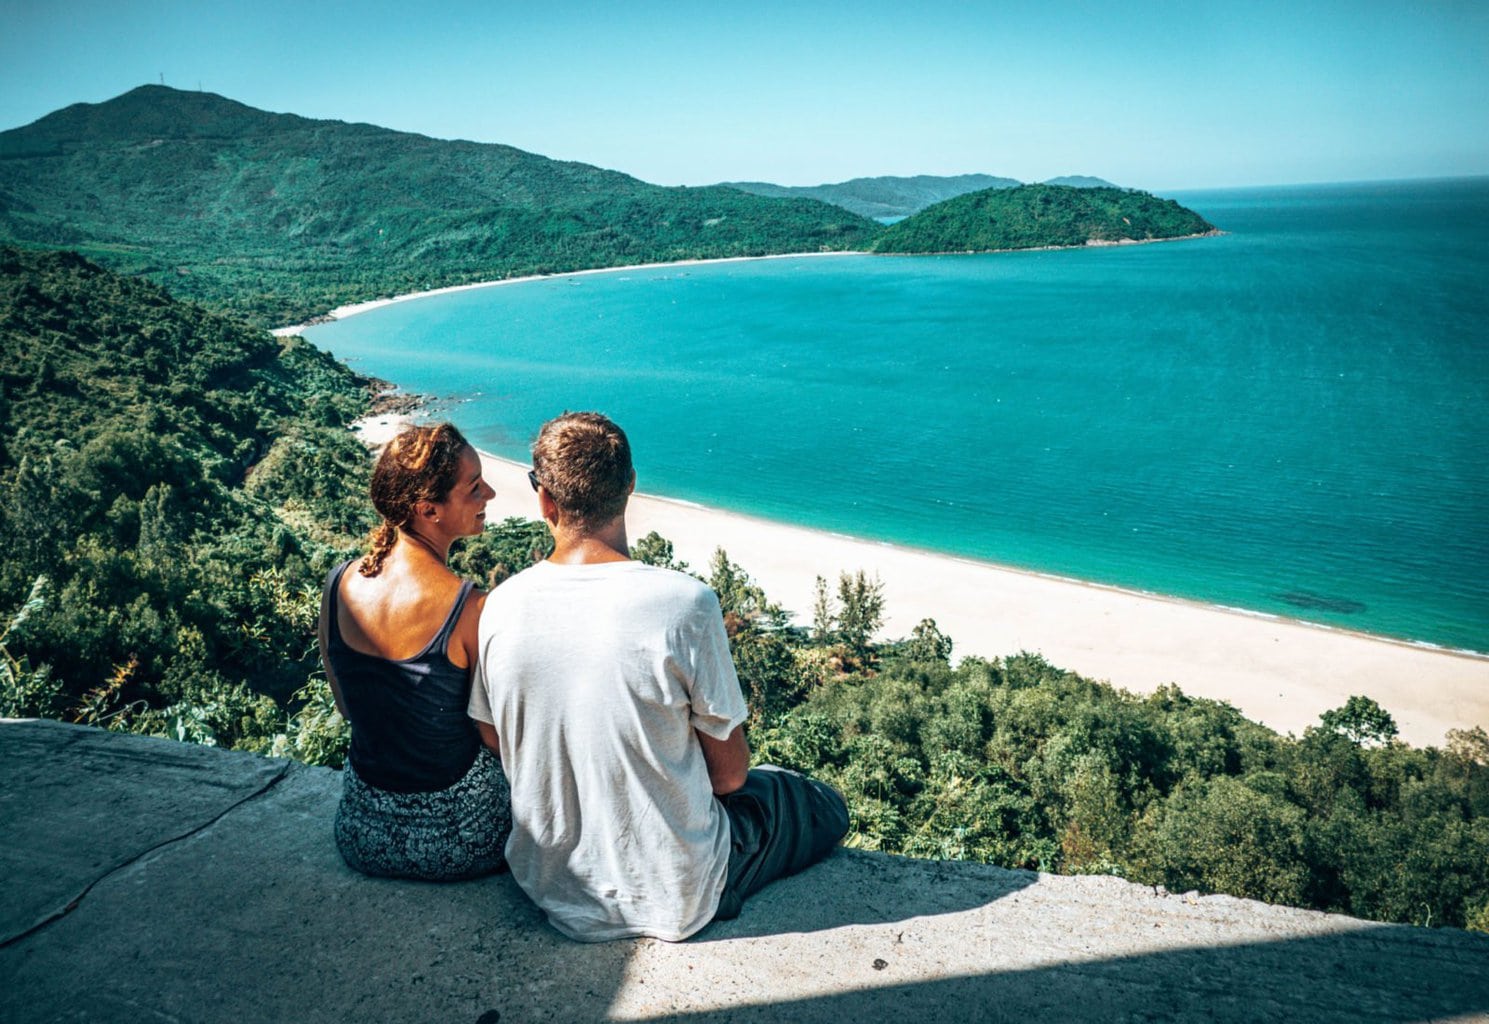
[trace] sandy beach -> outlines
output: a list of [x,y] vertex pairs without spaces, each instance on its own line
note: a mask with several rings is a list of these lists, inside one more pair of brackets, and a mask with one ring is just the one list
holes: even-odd
[[397,303],[466,291],[543,280],[664,268],[683,268],[693,266],[761,260],[832,257],[869,254],[861,251],[832,251],[824,252],[794,253],[684,260],[665,263],[654,263],[598,268],[541,275],[531,275],[450,286],[340,306],[309,322],[272,329],[271,334],[278,337],[296,335],[318,323],[346,318]]
[[[541,280],[664,268],[683,268],[703,265],[765,260],[874,255],[863,251],[830,251],[698,259],[597,268],[540,275],[531,275],[449,286],[345,305],[333,309],[307,322],[272,329],[270,333],[277,337],[297,335],[316,324],[343,319],[398,303],[478,289],[510,285]],[[1089,241],[1080,246],[1047,246],[1000,250],[980,250],[979,254],[1041,251],[1148,244],[1218,236],[1226,233],[1217,229],[1208,232],[1171,238],[1110,241]],[[894,255],[967,255],[973,252],[953,253],[889,254]]]
[[[654,530],[673,543],[677,557],[704,572],[715,548],[721,547],[802,624],[809,622],[814,580],[820,574],[835,584],[839,572],[863,570],[883,581],[886,604],[885,637],[905,637],[922,618],[932,618],[955,642],[953,661],[972,654],[992,659],[1025,650],[1039,652],[1051,663],[1141,694],[1175,682],[1188,694],[1228,701],[1249,717],[1295,735],[1356,693],[1370,696],[1394,715],[1403,739],[1415,745],[1442,745],[1447,729],[1489,726],[1489,659],[1192,602],[1124,590],[810,530],[645,494],[642,475],[627,515],[631,543]],[[536,500],[525,477],[528,466],[483,453],[486,479],[497,493],[487,508],[490,523],[509,516],[537,518]],[[359,430],[368,444],[381,444],[408,420],[386,415],[365,421]]]

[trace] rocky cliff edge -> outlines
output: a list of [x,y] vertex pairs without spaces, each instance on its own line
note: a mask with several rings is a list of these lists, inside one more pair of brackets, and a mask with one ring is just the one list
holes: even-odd
[[845,850],[751,899],[742,916],[677,945],[648,940],[576,945],[552,931],[507,875],[443,885],[364,878],[342,865],[330,838],[340,774],[289,762],[42,721],[0,721],[0,1019],[6,1022],[429,1021],[487,1024],[533,1021],[1071,1021],[1489,1021],[1489,936],[1381,924],[1225,897],[1169,893],[1107,877],[1066,877]]

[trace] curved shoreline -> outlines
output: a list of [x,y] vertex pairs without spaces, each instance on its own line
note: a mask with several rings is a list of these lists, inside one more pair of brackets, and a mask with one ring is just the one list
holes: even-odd
[[917,257],[922,256],[961,256],[1096,249],[1154,244],[1224,236],[1227,232],[1217,227],[1208,231],[1176,236],[1157,238],[1108,240],[1090,239],[1078,245],[1052,245],[994,249],[954,250],[923,252],[875,252],[868,255]]
[[306,322],[272,329],[270,334],[280,337],[300,334],[304,329],[328,322],[343,319],[390,305],[430,297],[492,287],[573,277],[662,268],[684,267],[776,259],[880,255],[864,251],[844,250],[824,252],[790,253],[698,259],[592,268],[548,274],[535,274],[448,286],[340,306]]
[[[1358,693],[1375,699],[1397,719],[1401,738],[1417,746],[1442,745],[1447,730],[1489,725],[1489,655],[1362,632],[1275,615],[1030,570],[881,541],[866,540],[641,492],[634,495],[627,515],[631,543],[653,530],[673,543],[676,557],[703,571],[719,546],[800,623],[809,620],[816,576],[836,581],[839,572],[862,569],[882,580],[887,607],[883,637],[906,637],[922,618],[932,618],[955,643],[954,657],[1002,658],[1023,650],[1039,652],[1056,666],[1142,694],[1174,682],[1188,695],[1225,701],[1277,731],[1299,733]],[[481,451],[486,478],[497,494],[488,505],[488,522],[538,516],[523,464]],[[412,417],[387,415],[365,420],[358,431],[370,445],[384,442]]]
[[478,289],[531,282],[619,272],[781,259],[863,256],[907,257],[985,255],[1031,252],[1078,250],[1143,245],[1221,236],[1227,233],[1219,228],[1211,231],[1167,238],[1104,240],[1091,240],[1079,245],[1057,245],[1002,249],[916,253],[849,250],[709,258],[592,268],[548,274],[536,274],[454,285],[344,305],[299,324],[274,328],[269,332],[276,337],[297,335],[307,328],[403,302]]

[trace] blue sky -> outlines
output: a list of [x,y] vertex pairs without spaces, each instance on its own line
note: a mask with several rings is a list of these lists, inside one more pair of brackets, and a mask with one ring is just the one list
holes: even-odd
[[377,3],[0,0],[0,129],[19,126],[70,103],[102,101],[148,81],[216,92],[259,108],[382,125],[441,137],[505,143],[541,154],[614,168],[663,185],[750,179],[811,185],[863,175],[984,172],[1032,181],[1077,172],[1154,190],[1489,173],[1489,3],[1481,0],[1092,3],[894,2],[604,3]]

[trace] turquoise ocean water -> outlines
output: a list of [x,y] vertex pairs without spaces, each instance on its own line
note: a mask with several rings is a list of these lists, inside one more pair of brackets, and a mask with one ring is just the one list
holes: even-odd
[[441,399],[440,411],[486,449],[522,460],[539,424],[563,409],[599,408],[625,426],[636,448],[641,490],[792,523],[1086,579],[1448,646],[1489,652],[1489,192],[1489,179],[1174,193],[1228,234],[1167,244],[973,256],[792,258],[556,278],[410,301],[308,330],[307,336],[361,370]]

